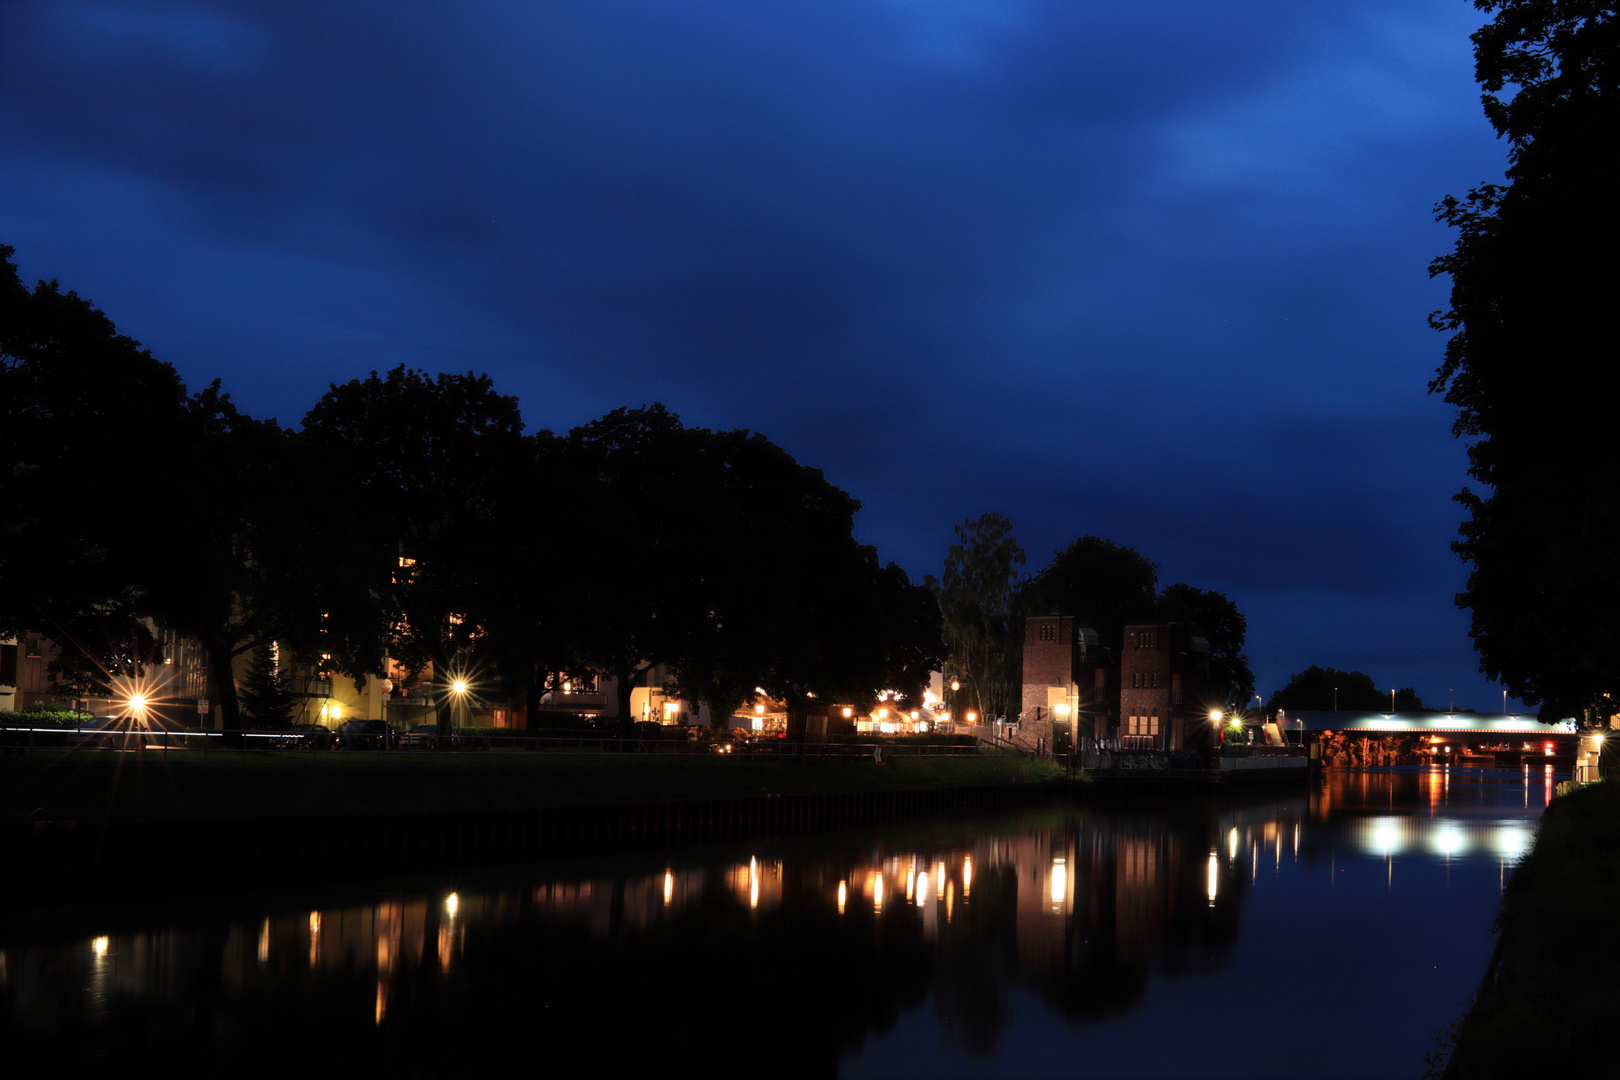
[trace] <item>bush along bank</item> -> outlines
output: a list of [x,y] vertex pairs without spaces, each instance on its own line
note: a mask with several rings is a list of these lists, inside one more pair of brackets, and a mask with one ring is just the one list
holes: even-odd
[[1432,1060],[1430,1074],[1454,1080],[1541,1075],[1551,1067],[1566,1075],[1615,1076],[1620,1070],[1612,1027],[1620,965],[1620,935],[1616,935],[1616,912],[1620,912],[1620,784],[1608,781],[1579,787],[1554,799],[1543,814],[1534,846],[1514,870],[1507,883],[1496,920],[1497,949],[1472,1005],[1459,1023],[1441,1037],[1442,1047],[1453,1042],[1443,1070]]

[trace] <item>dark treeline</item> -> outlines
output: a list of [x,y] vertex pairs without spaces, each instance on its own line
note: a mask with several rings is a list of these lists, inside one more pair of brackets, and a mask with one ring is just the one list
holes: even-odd
[[1227,708],[1246,705],[1254,691],[1254,678],[1245,652],[1246,620],[1234,602],[1221,592],[1178,582],[1159,588],[1158,564],[1137,550],[1102,537],[1085,534],[1055,553],[1049,565],[1030,575],[1021,571],[1028,559],[1006,516],[991,512],[964,521],[955,527],[956,543],[949,547],[941,579],[925,578],[925,584],[936,592],[943,613],[948,657],[947,681],[955,679],[961,686],[962,705],[987,715],[1017,717],[1022,677],[1023,617],[1052,612],[1077,616],[1100,634],[1105,648],[1116,649],[1126,626],[1174,622],[1196,626],[1210,642],[1209,706]]
[[91,691],[162,661],[152,624],[189,636],[205,650],[227,728],[241,726],[231,663],[270,646],[336,677],[382,675],[388,659],[410,671],[464,672],[530,706],[569,676],[593,673],[617,679],[619,715],[628,721],[630,688],[656,664],[674,676],[680,696],[707,702],[720,723],[760,689],[788,706],[791,730],[818,700],[866,705],[880,688],[916,692],[940,660],[941,620],[934,596],[851,535],[857,501],[758,433],[689,428],[661,405],[617,410],[563,435],[525,429],[516,398],[498,393],[489,377],[396,369],[328,388],[295,429],[242,414],[217,381],[196,393],[85,300],[49,281],[28,290],[0,245],[0,506],[0,633],[39,629],[64,645],[52,675],[63,688]]

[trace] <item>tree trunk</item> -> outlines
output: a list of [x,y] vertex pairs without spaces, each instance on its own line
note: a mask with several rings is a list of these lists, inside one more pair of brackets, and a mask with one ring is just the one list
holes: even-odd
[[786,708],[786,733],[787,741],[800,743],[804,742],[808,725],[808,707],[802,702],[788,701]]
[[539,727],[539,713],[545,682],[549,680],[546,676],[539,680],[531,679],[526,686],[525,703],[526,707],[525,730],[531,734],[537,731]]
[[233,673],[234,652],[230,645],[212,641],[205,644],[205,652],[208,658],[210,681],[213,696],[210,702],[220,709],[223,729],[229,732],[241,730],[240,708]]
[[631,697],[635,681],[642,672],[632,669],[616,672],[616,692],[619,715],[619,726],[622,734],[627,737],[633,733],[634,718],[631,712]]

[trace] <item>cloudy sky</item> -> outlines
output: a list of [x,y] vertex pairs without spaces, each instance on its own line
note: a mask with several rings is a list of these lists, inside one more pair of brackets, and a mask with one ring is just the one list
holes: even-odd
[[1429,704],[1501,708],[1500,691],[1484,681],[1453,599],[1465,572],[1451,552],[1465,463],[1446,405],[1425,391],[1444,344],[1424,320],[1447,296],[1426,265],[1452,243],[1432,204],[1502,174],[1504,153],[1481,114],[1468,37],[1483,17],[1464,0],[1021,2],[1017,0],[592,0],[588,2],[259,4],[0,0],[0,232],[27,280],[53,277],[89,298],[196,387],[218,375],[246,411],[295,424],[329,384],[395,366],[490,373],[536,427],[566,430],[617,406],[662,401],[693,425],[760,430],[863,501],[858,533],[917,577],[938,570],[955,522],[991,509],[1009,515],[1035,569],[1076,536],[1092,532],[1141,549],[1174,579],[1227,591],[1250,618],[1250,655],[1264,694],[1310,663],[1366,670],[1383,686],[1414,685]]

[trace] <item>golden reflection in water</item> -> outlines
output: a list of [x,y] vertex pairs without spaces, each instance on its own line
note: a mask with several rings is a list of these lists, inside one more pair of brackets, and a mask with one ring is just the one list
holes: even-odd
[[874,876],[874,888],[873,892],[874,900],[874,912],[880,913],[882,909],[883,887],[883,878],[881,872]]
[[906,882],[906,899],[908,903],[912,901],[915,893],[916,876],[916,872],[914,868],[908,870]]
[[446,898],[445,903],[445,907],[448,914],[452,919],[458,914],[460,903],[460,899],[458,893],[452,892]]
[[916,901],[919,907],[923,906],[926,902],[931,878],[929,874],[925,871],[916,875]]
[[378,906],[375,919],[377,976],[376,981],[376,998],[374,1012],[374,1024],[380,1026],[386,1014],[389,990],[396,962],[399,955],[403,933],[403,905],[396,901],[385,901]]
[[270,935],[270,920],[267,916],[262,923],[257,944],[257,962],[262,965],[267,964],[269,957]]
[[89,986],[85,988],[89,1013],[93,1017],[99,1019],[105,1016],[109,1005],[112,976],[112,962],[109,957],[110,949],[110,939],[106,936],[98,936],[91,941],[91,949],[93,962]]
[[954,906],[954,881],[947,883],[945,896],[947,923],[951,922]]
[[750,861],[750,909],[756,909],[759,903],[760,889],[760,881],[757,860],[751,856]]
[[963,873],[963,889],[964,901],[969,897],[972,883],[972,864],[971,857],[969,856],[964,858]]
[[321,962],[321,916],[319,911],[311,911],[308,918],[308,924],[310,936],[309,957],[308,963],[311,970],[319,969]]
[[1219,874],[1218,853],[1212,849],[1209,854],[1207,869],[1207,888],[1208,906],[1214,907],[1218,889],[1218,878]]
[[845,911],[847,899],[847,880],[840,880],[838,884],[837,895],[837,909],[839,915],[843,915]]
[[441,921],[439,925],[436,943],[437,955],[442,973],[447,975],[451,967],[452,928],[450,921]]
[[673,898],[674,878],[671,870],[667,870],[664,876],[663,889],[663,903],[665,907],[670,906]]
[[937,865],[936,870],[936,885],[935,890],[936,896],[944,894],[946,882],[946,871],[944,862],[940,861]]
[[1239,838],[1237,829],[1234,825],[1230,830],[1228,838],[1228,862],[1235,862]]
[[1051,873],[1050,894],[1054,912],[1060,912],[1067,895],[1067,873],[1066,858],[1058,857],[1053,860]]

